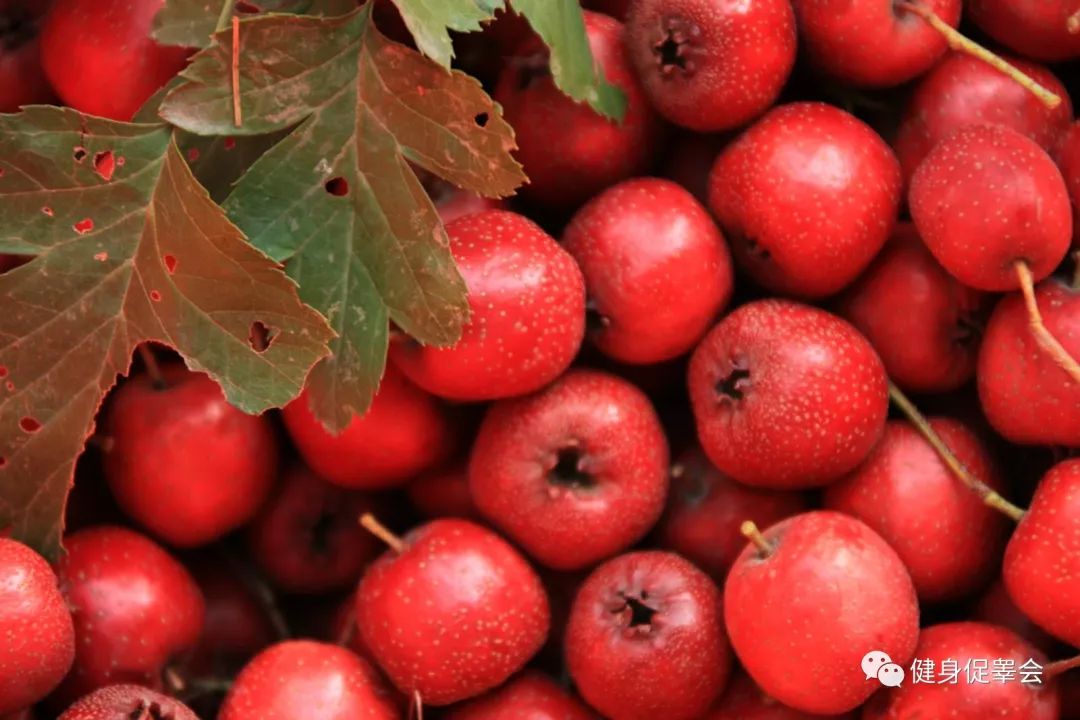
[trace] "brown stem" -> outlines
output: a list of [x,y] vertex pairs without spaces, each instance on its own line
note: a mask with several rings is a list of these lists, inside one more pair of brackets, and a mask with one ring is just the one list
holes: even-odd
[[1020,283],[1020,287],[1029,317],[1029,327],[1039,345],[1071,378],[1075,383],[1080,383],[1080,365],[1045,326],[1036,300],[1034,282],[1030,267],[1022,260],[1016,262],[1014,266]]
[[951,49],[968,54],[985,62],[1012,79],[1032,93],[1049,108],[1054,108],[1061,104],[1061,98],[1005,60],[984,47],[967,38],[936,15],[934,11],[917,0],[908,0],[897,3],[897,7],[917,15],[943,36]]
[[1053,661],[1044,666],[1044,677],[1048,680],[1065,672],[1076,668],[1080,668],[1080,655],[1074,657],[1060,660]]
[[938,454],[951,472],[968,488],[980,497],[985,504],[1005,514],[1015,521],[1019,521],[1024,516],[1024,510],[1008,501],[985,483],[972,475],[933,428],[927,420],[908,398],[890,381],[889,386],[889,395],[892,401]]
[[237,128],[242,126],[242,116],[240,92],[240,74],[239,70],[240,56],[240,21],[238,17],[233,16],[231,21],[232,25],[232,44],[231,67],[232,93],[234,124]]
[[164,683],[169,695],[176,696],[187,689],[187,684],[179,672],[173,666],[166,666],[162,672]]
[[404,549],[404,544],[400,538],[383,525],[370,513],[364,513],[360,519],[360,524],[371,533],[380,539],[396,553],[401,553]]
[[774,548],[768,541],[760,531],[754,522],[750,520],[745,520],[740,527],[740,532],[752,543],[757,547],[763,557],[768,557],[773,554]]
[[138,344],[138,351],[146,371],[154,387],[159,390],[167,387],[154,354],[150,347],[145,343]]
[[1072,259],[1074,263],[1074,268],[1071,286],[1073,290],[1080,290],[1080,250],[1077,250],[1072,253]]
[[232,686],[232,681],[225,678],[210,677],[208,678],[199,678],[192,680],[188,683],[187,687],[178,697],[184,702],[188,703],[195,699],[209,695],[224,695],[228,693]]
[[[355,607],[350,607],[346,617],[345,624],[335,640],[335,644],[344,647],[350,644],[357,631]],[[351,600],[349,604],[353,604]]]
[[415,716],[416,720],[423,720],[423,702],[419,690],[414,689],[410,697],[409,710],[408,714],[410,718]]

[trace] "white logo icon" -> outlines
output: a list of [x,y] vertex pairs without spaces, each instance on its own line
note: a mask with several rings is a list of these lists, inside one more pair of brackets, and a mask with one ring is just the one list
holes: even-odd
[[897,664],[892,662],[891,657],[883,651],[872,651],[863,656],[860,666],[865,675],[866,679],[876,678],[883,685],[889,687],[899,687],[906,676],[903,668]]

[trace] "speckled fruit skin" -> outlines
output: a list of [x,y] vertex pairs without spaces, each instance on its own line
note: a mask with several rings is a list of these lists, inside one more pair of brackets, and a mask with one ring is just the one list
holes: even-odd
[[60,587],[73,616],[76,641],[76,657],[71,671],[55,694],[55,700],[63,704],[94,690],[114,683],[134,683],[158,689],[162,686],[161,672],[166,666],[196,646],[204,622],[205,604],[198,586],[186,569],[163,549],[145,536],[120,527],[100,526],[71,534],[65,539],[66,555],[56,564]]
[[889,376],[899,387],[912,392],[945,392],[956,389],[970,380],[974,374],[981,330],[989,309],[989,296],[965,286],[948,274],[925,247],[911,223],[898,223],[891,238],[867,270],[846,290],[837,303],[837,312],[865,335],[879,355]]
[[218,720],[293,720],[297,718],[317,718],[321,720],[397,720],[402,717],[389,689],[385,687],[374,669],[363,659],[346,649],[333,645],[306,640],[294,640],[275,644],[255,657],[237,676],[218,714]]
[[892,230],[900,201],[901,179],[899,165],[889,146],[869,127],[844,111],[821,103],[794,103],[775,107],[727,147],[716,160],[709,181],[709,205],[718,220],[740,267],[766,288],[781,293],[816,299],[836,292],[856,278],[882,247]]
[[957,129],[970,125],[995,124],[1007,126],[1027,136],[1051,153],[1060,142],[1072,119],[1072,105],[1067,91],[1053,73],[1042,65],[1017,58],[1006,58],[1011,64],[1063,99],[1056,108],[1050,109],[1032,93],[985,62],[964,53],[955,52],[949,54],[919,81],[905,107],[894,144],[905,178],[909,182],[914,171],[936,143]]
[[[980,403],[987,418],[998,432],[1012,442],[1027,445],[1080,446],[1080,387],[1040,347],[1030,331],[1026,306],[1017,292],[1000,299],[987,325],[978,359],[977,376]],[[1036,285],[1035,297],[1046,326],[1070,354],[1080,353],[1080,291],[1054,277]]]
[[1019,287],[1014,263],[1022,259],[1028,264],[1036,281],[1050,275],[1070,248],[1072,213],[1065,184],[1054,162],[1034,141],[1007,127],[982,125],[962,127],[938,143],[912,175],[909,194],[909,208],[918,232],[939,262],[955,277],[968,286],[987,291],[1006,291]]
[[628,54],[649,100],[659,113],[675,124],[700,132],[714,132],[739,127],[771,107],[794,66],[796,46],[795,18],[789,0],[749,0],[745,2],[716,2],[712,0],[639,0],[630,5],[626,27],[626,43]]
[[119,506],[142,526],[174,547],[202,546],[249,522],[269,492],[275,476],[278,453],[275,434],[267,418],[249,415],[229,404],[219,386],[206,374],[191,372],[178,363],[161,368],[166,387],[158,388],[145,373],[131,378],[114,392],[104,426],[104,434],[112,440],[104,456],[105,477]]
[[57,720],[199,720],[195,713],[180,701],[138,685],[118,684],[102,688],[80,699],[65,711]]
[[362,416],[355,416],[342,433],[335,435],[326,430],[311,411],[307,390],[283,409],[282,416],[289,434],[307,465],[326,480],[347,488],[362,489],[380,489],[402,485],[412,477],[448,459],[454,451],[457,439],[447,410],[439,401],[410,382],[395,367],[388,365],[370,407]]
[[1075,248],[1080,242],[1080,120],[1072,124],[1062,138],[1057,152],[1056,161],[1067,186],[1073,208],[1073,244]]
[[829,715],[809,714],[784,705],[767,695],[743,672],[736,672],[720,700],[702,720],[855,720],[857,714]]
[[1043,629],[1074,646],[1080,645],[1080,518],[1080,460],[1070,459],[1057,464],[1045,475],[1036,490],[1030,506],[1011,537],[1005,552],[1002,575],[1009,595],[1017,607]]
[[1075,0],[1040,0],[1036,2],[1025,0],[969,0],[965,7],[971,20],[981,29],[998,42],[1015,52],[1034,59],[1049,62],[1056,62],[1080,57],[1080,33],[1069,33],[1068,20],[1080,7]]
[[903,668],[909,667],[918,639],[919,610],[912,580],[899,557],[886,542],[862,521],[832,511],[814,511],[790,518],[762,531],[773,549],[767,558],[753,545],[747,546],[732,568],[724,588],[725,622],[736,654],[751,677],[767,693],[783,703],[806,712],[823,714],[848,712],[861,705],[881,684],[867,681],[859,666],[868,649],[881,649]]
[[736,480],[754,486],[787,489],[825,485],[855,468],[868,454],[883,432],[888,407],[887,380],[880,360],[866,339],[844,320],[819,309],[785,300],[764,300],[748,303],[729,314],[707,335],[692,356],[688,373],[689,390],[700,443],[714,465]]
[[[829,75],[845,83],[865,87],[890,87],[904,83],[926,72],[948,50],[944,37],[918,16],[898,8],[892,0],[845,1],[825,0],[792,0],[799,27],[800,43],[812,63]],[[958,25],[961,13],[961,0],[926,0],[923,4],[953,28]]]
[[683,452],[672,465],[670,490],[665,513],[657,527],[657,541],[661,547],[677,552],[718,581],[722,581],[731,565],[745,546],[746,540],[739,529],[742,522],[750,518],[762,526],[768,526],[805,510],[809,503],[805,495],[797,492],[766,490],[746,486],[734,481],[715,468],[699,447],[694,446]]
[[71,616],[58,589],[56,577],[45,560],[30,548],[17,541],[0,537],[0,715],[12,713],[37,702],[57,686],[69,669],[74,658],[74,632]]
[[462,401],[484,401],[529,393],[539,389],[561,375],[575,357],[584,335],[585,293],[583,276],[573,257],[532,221],[508,211],[490,211],[465,217],[447,225],[452,253],[469,291],[470,318],[458,343],[448,348],[424,347],[408,339],[391,343],[390,357],[412,382],[439,396]]
[[[941,602],[961,598],[983,585],[993,572],[1008,530],[1008,517],[984,504],[978,496],[961,484],[942,462],[936,452],[907,421],[890,421],[884,435],[869,456],[853,473],[824,489],[824,507],[858,517],[885,539],[900,556],[911,576],[921,602]],[[948,418],[932,418],[931,426],[971,473],[998,491],[1004,488],[986,447],[964,423]]]
[[40,40],[42,61],[45,72],[55,90],[66,104],[85,113],[128,122],[145,101],[184,66],[189,51],[184,48],[160,46],[149,37],[153,18],[164,4],[164,0],[55,0],[44,21]]
[[411,481],[406,489],[410,501],[422,516],[431,519],[442,517],[455,517],[465,519],[479,519],[480,517],[472,498],[468,483],[467,462],[427,473]]
[[527,671],[487,694],[469,701],[447,713],[446,720],[594,720],[594,715],[586,706],[547,676],[535,671]]
[[203,556],[188,566],[204,598],[206,610],[198,644],[185,665],[186,677],[216,677],[231,676],[255,654],[274,641],[275,630],[263,605],[250,587],[251,580],[243,577],[243,572],[231,558],[216,553]]
[[689,192],[669,180],[642,178],[623,182],[598,194],[577,212],[563,233],[562,244],[580,264],[595,322],[588,335],[601,351],[620,362],[647,364],[665,361],[686,353],[695,346],[731,297],[733,282],[731,259],[722,235],[708,213]]
[[556,570],[582,569],[622,551],[644,536],[661,515],[668,485],[668,447],[664,432],[649,399],[638,389],[615,375],[576,369],[536,395],[499,402],[488,411],[474,443],[469,466],[470,491],[480,513],[541,563]]
[[611,720],[689,720],[700,717],[723,690],[732,666],[731,652],[723,627],[721,593],[711,579],[679,555],[660,551],[644,551],[618,556],[598,567],[585,581],[574,600],[566,632],[566,664],[574,683],[587,702]]
[[418,527],[403,537],[403,552],[388,551],[366,571],[357,594],[356,619],[364,642],[384,672],[401,691],[409,695],[417,691],[426,705],[446,705],[472,697],[498,686],[523,666],[545,642],[551,617],[545,590],[538,576],[520,554],[493,532],[473,523],[456,519],[438,519]]
[[511,58],[506,60],[493,96],[502,105],[504,116],[514,129],[518,148],[515,154],[530,181],[519,190],[522,196],[534,203],[554,209],[567,210],[574,208],[601,190],[619,181],[647,171],[657,148],[662,126],[634,74],[623,46],[624,29],[621,23],[603,14],[585,11],[583,15],[590,48],[594,58],[605,78],[626,95],[626,113],[621,124],[597,114],[588,105],[576,103],[556,87],[549,71],[547,50],[538,37],[531,37],[518,47]]
[[988,684],[967,683],[964,668],[970,660],[1013,660],[1016,670],[1031,658],[1041,665],[1047,663],[1044,655],[1007,629],[989,624],[973,622],[956,622],[931,626],[921,632],[915,658],[933,661],[936,674],[944,659],[955,660],[961,669],[958,682],[939,684],[906,680],[900,688],[885,688],[870,700],[862,715],[863,720],[912,720],[916,718],[1001,718],[1005,720],[1058,720],[1059,696],[1056,684],[1026,684],[1019,681],[1022,676],[1019,672],[1008,682],[995,681],[987,672]]
[[276,586],[293,593],[319,593],[345,588],[358,580],[363,570],[382,550],[382,544],[357,523],[362,513],[375,511],[380,507],[373,497],[325,482],[302,466],[287,471],[275,493],[249,528],[248,537],[252,557],[266,575]]
[[0,113],[15,113],[23,105],[48,103],[55,98],[42,69],[39,47],[38,24],[49,4],[40,0],[0,0],[0,54]]

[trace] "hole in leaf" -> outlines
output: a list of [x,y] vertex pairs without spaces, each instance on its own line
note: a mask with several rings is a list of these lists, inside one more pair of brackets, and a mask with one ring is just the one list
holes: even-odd
[[260,321],[254,321],[250,327],[249,332],[249,343],[252,349],[259,353],[263,353],[269,348],[277,334],[275,330],[267,326]]
[[34,433],[41,429],[41,423],[33,417],[25,416],[19,420],[19,424],[22,430],[28,433]]
[[487,112],[483,112],[476,115],[474,119],[475,123],[480,127],[484,127],[488,124],[489,116]]
[[330,194],[336,196],[344,196],[348,194],[349,190],[348,182],[341,176],[329,179],[324,185],[325,190]]
[[52,208],[48,206],[43,206],[41,209],[42,213],[50,217],[54,217],[54,212]]
[[76,146],[73,151],[73,158],[75,162],[80,163],[84,160],[88,153],[86,149],[81,146]]
[[232,137],[226,137],[223,141],[223,148],[227,151],[232,150],[236,145],[236,140]]
[[98,253],[93,256],[96,261],[103,262],[107,261],[108,257],[108,253],[103,251]]
[[0,378],[5,378],[8,374],[8,370],[6,366],[0,366]]
[[0,468],[1,468],[5,467],[7,463],[7,459],[4,457],[0,457]]
[[191,148],[187,153],[187,159],[189,163],[195,163],[199,158],[201,153],[198,148]]
[[86,234],[94,229],[94,221],[90,218],[85,218],[73,225],[73,229],[80,234]]
[[96,173],[106,181],[111,181],[116,167],[116,162],[112,151],[103,151],[94,155],[94,168]]
[[125,165],[126,161],[124,157],[119,155],[116,159],[116,166],[118,167],[122,167]]
[[0,168],[0,177],[1,179],[4,175],[5,171],[1,166]]
[[160,302],[162,298],[161,293],[157,290],[151,290],[149,294],[150,299],[155,302]]
[[9,392],[13,392],[15,390],[15,386],[13,382],[11,381],[7,381],[5,385],[6,388]]
[[176,258],[173,255],[167,254],[163,256],[163,261],[167,270],[170,274],[174,273],[176,268],[177,262]]

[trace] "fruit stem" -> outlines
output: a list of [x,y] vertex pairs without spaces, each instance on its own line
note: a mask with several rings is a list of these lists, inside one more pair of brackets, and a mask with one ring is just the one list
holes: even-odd
[[418,720],[423,720],[423,702],[419,690],[414,689],[410,697],[409,710],[408,715],[410,719],[414,717]]
[[138,351],[148,376],[150,377],[154,388],[160,390],[166,388],[166,384],[162,375],[155,356],[153,352],[145,342],[138,345]]
[[1080,655],[1074,657],[1050,662],[1044,666],[1044,677],[1048,680],[1070,670],[1080,667]]
[[1011,503],[979,479],[972,475],[933,428],[928,421],[907,397],[890,380],[889,385],[889,395],[892,401],[938,454],[951,472],[968,488],[980,497],[986,505],[999,511],[1018,522],[1024,515],[1023,509]]
[[170,695],[175,696],[183,692],[187,689],[187,684],[178,671],[173,666],[166,666],[162,672],[165,685]]
[[1029,327],[1037,342],[1042,348],[1076,383],[1080,384],[1080,365],[1045,326],[1036,300],[1034,282],[1030,268],[1025,261],[1019,260],[1014,265],[1020,283],[1020,287],[1029,317]]
[[1074,269],[1071,286],[1073,290],[1080,290],[1080,250],[1077,250],[1072,253],[1072,257],[1074,264]]
[[240,92],[240,74],[239,70],[240,56],[240,19],[234,15],[232,18],[232,44],[231,67],[232,93],[234,124],[238,128],[242,126],[242,116]]
[[740,532],[751,542],[757,547],[763,557],[768,557],[773,554],[774,548],[763,535],[755,523],[751,520],[745,520],[740,527]]
[[349,645],[358,629],[356,623],[356,615],[354,607],[350,607],[343,627],[335,639],[335,644],[339,646],[345,647]]
[[370,513],[364,513],[360,519],[360,524],[371,533],[380,539],[396,553],[401,553],[404,549],[404,544],[400,538],[383,525]]
[[908,0],[897,3],[897,7],[919,16],[935,30],[943,35],[951,49],[968,54],[985,62],[1012,79],[1032,93],[1049,108],[1054,108],[1061,104],[1061,98],[1018,69],[1013,65],[984,47],[967,38],[940,18],[935,12],[917,0]]
[[241,581],[244,585],[255,597],[266,613],[278,640],[286,640],[291,637],[291,633],[278,604],[273,591],[261,575],[250,565],[245,563],[229,549],[222,548],[221,552],[227,563],[238,574]]

